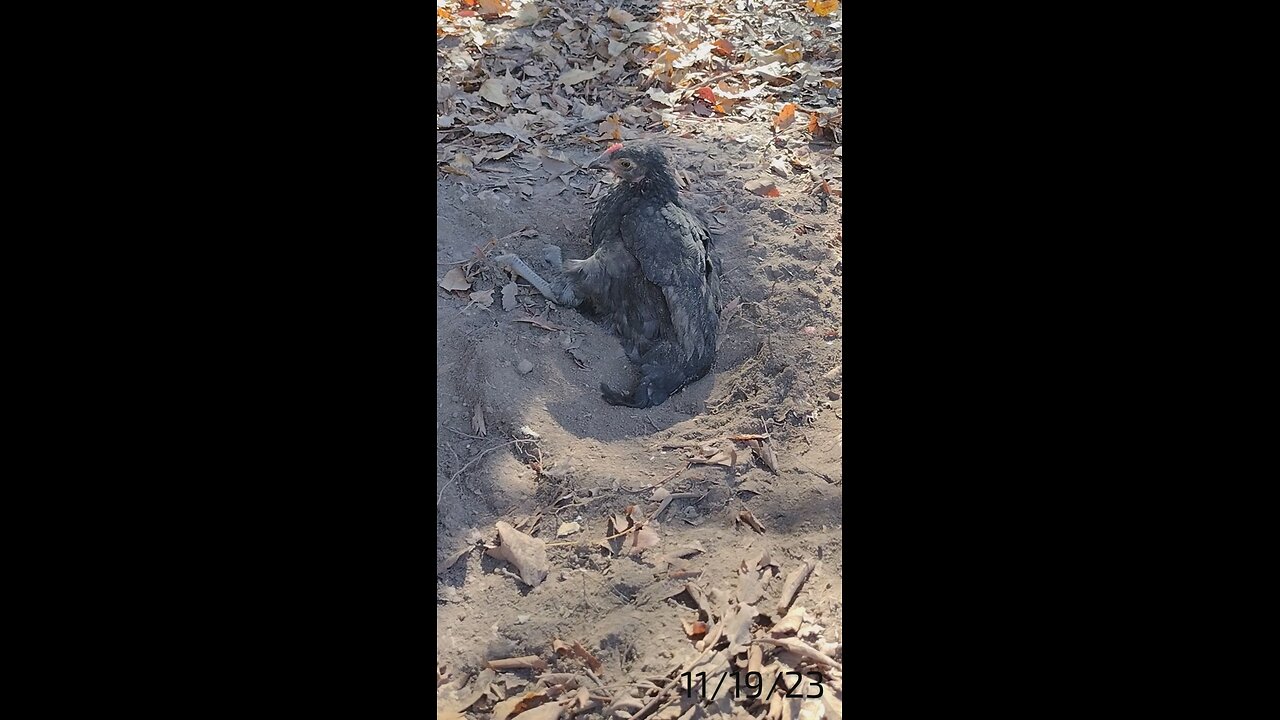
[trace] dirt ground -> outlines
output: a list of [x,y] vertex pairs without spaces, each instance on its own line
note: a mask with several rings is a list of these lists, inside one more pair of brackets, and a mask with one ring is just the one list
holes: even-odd
[[[625,134],[623,142],[658,141],[683,175],[685,202],[708,221],[724,267],[722,343],[713,371],[660,406],[643,410],[609,406],[597,386],[630,387],[637,377],[615,337],[577,312],[551,304],[521,280],[514,297],[502,295],[514,278],[490,258],[512,251],[541,271],[545,246],[558,245],[567,259],[590,255],[587,225],[592,206],[611,181],[601,171],[580,169],[608,143],[568,134],[553,145],[561,160],[551,165],[519,163],[527,148],[486,164],[483,172],[437,172],[437,505],[436,536],[438,672],[473,676],[493,659],[537,655],[551,671],[579,672],[582,663],[553,649],[553,642],[578,643],[603,664],[593,673],[610,692],[663,675],[699,651],[685,628],[700,615],[680,589],[693,582],[716,603],[742,588],[744,568],[766,551],[777,569],[765,574],[760,613],[772,615],[786,577],[808,560],[815,566],[796,598],[814,646],[842,644],[842,284],[840,196],[814,191],[815,177],[838,189],[843,171],[832,141],[798,132],[778,134],[768,121],[690,116],[671,126]],[[533,588],[520,580],[511,564],[483,552],[497,541],[496,523],[503,520],[547,545],[548,575]],[[649,518],[668,494],[675,494],[661,515],[647,524],[657,545],[633,553],[635,534],[605,542],[632,506]],[[745,442],[729,436],[767,433],[777,471]],[[439,285],[454,268],[464,269],[470,288],[449,291]],[[528,671],[506,671],[497,676],[512,691],[535,678]],[[777,186],[777,197],[763,197],[745,188],[766,177]],[[487,718],[492,692],[464,715]],[[759,520],[763,534],[741,519],[744,510]],[[785,174],[770,171],[780,157],[790,163]]]

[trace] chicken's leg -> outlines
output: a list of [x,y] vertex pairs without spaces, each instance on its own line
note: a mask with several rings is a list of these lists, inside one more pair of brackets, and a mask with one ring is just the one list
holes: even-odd
[[[507,266],[518,275],[523,278],[546,298],[559,304],[575,308],[580,302],[563,281],[557,284],[562,285],[559,292],[548,282],[541,277],[526,263],[514,254],[505,254],[493,258],[498,264]],[[559,249],[556,248],[555,256],[559,256]]]
[[508,267],[518,275],[523,278],[548,299],[559,302],[551,285],[539,275],[515,254],[504,254],[494,258],[495,262]]

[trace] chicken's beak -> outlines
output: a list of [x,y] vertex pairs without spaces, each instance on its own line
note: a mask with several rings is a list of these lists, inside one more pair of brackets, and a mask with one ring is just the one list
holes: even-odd
[[611,154],[606,151],[598,156],[588,163],[586,167],[589,169],[597,168],[598,169],[604,169],[609,167],[609,155]]

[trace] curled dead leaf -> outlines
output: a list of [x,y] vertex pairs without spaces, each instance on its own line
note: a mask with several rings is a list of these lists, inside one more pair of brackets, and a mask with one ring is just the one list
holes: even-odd
[[807,0],[807,8],[819,16],[829,16],[836,12],[839,7],[839,0]]
[[795,103],[786,103],[775,118],[773,122],[773,127],[777,130],[782,130],[790,126],[795,121],[796,107]]
[[467,279],[464,272],[459,268],[451,268],[445,275],[440,283],[440,287],[454,291],[464,291],[470,289],[471,284]]
[[766,533],[764,527],[749,509],[744,509],[738,513],[739,519],[752,527],[757,532],[762,534]]

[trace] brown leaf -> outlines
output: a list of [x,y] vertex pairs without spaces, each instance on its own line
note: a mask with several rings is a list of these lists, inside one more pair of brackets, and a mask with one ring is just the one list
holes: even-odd
[[510,10],[511,5],[509,0],[478,0],[479,12],[483,15],[498,15]]
[[486,551],[491,556],[506,560],[516,567],[523,582],[531,587],[535,587],[545,580],[550,567],[546,555],[545,543],[521,532],[505,521],[498,521],[496,524],[501,544]]
[[597,139],[623,140],[622,131],[623,127],[622,120],[617,114],[610,116],[599,124],[599,131],[603,136]]
[[834,13],[839,7],[839,0],[807,0],[806,4],[809,10],[820,16],[828,16]]
[[[776,455],[766,439],[762,442],[754,439],[748,441],[753,453],[776,475],[778,472]],[[816,334],[816,327],[814,331]]]
[[735,51],[733,44],[727,39],[722,38],[717,40],[713,44],[713,52],[727,57],[731,57],[734,55]]
[[819,130],[820,130],[818,120],[819,116],[815,113],[809,113],[809,117],[807,129],[811,134],[818,134]]
[[579,642],[575,641],[572,648],[575,654],[587,664],[593,672],[599,672],[603,666],[602,662],[593,655]]
[[739,519],[744,522],[750,525],[753,529],[759,533],[764,534],[765,530],[763,526],[749,509],[745,509],[739,512]]
[[788,127],[795,121],[796,107],[795,103],[786,103],[773,121],[773,127],[779,131]]
[[744,185],[744,189],[757,195],[768,197],[779,197],[780,193],[777,188],[776,183],[771,179],[759,179],[746,182]]
[[620,26],[626,27],[627,24],[635,20],[635,16],[618,8],[610,8],[606,14],[608,18]]
[[518,285],[513,282],[505,285],[502,289],[502,306],[504,311],[509,311],[515,308],[517,302],[516,300],[518,289]]
[[645,526],[638,530],[633,536],[632,546],[629,551],[629,555],[638,555],[642,553],[647,549],[657,545],[660,541],[660,537],[657,531],[657,523],[651,521]]
[[472,427],[474,433],[484,438],[487,434],[484,416],[481,403],[477,403],[472,418]]
[[[507,718],[512,717],[548,702],[550,698],[546,690],[541,690],[518,695],[498,703],[494,707],[492,716],[493,720],[507,720]],[[543,663],[543,669],[545,669],[545,663]]]
[[447,290],[460,291],[464,291],[470,289],[471,285],[461,268],[453,268],[448,271],[439,285]]
[[691,640],[695,640],[699,639],[705,635],[709,628],[707,623],[701,620],[693,621],[682,620],[682,625],[686,634]]

